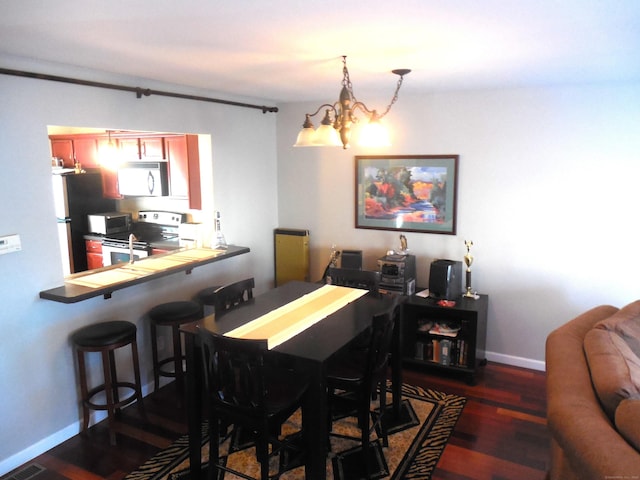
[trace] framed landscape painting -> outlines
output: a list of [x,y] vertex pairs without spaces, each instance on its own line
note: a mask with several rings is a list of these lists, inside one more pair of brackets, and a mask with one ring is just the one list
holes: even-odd
[[403,155],[401,156],[356,156],[356,228],[390,230],[447,234],[456,234],[457,185],[458,155]]

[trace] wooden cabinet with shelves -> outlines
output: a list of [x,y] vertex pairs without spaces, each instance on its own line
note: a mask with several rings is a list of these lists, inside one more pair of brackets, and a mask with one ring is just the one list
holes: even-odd
[[402,306],[402,333],[403,363],[407,365],[415,365],[464,374],[470,384],[474,384],[477,367],[486,363],[485,353],[488,300],[488,295],[481,295],[477,300],[463,297],[458,298],[454,306],[448,307],[438,305],[437,300],[412,296]]
[[87,255],[87,262],[89,270],[95,269],[103,267],[102,242],[98,240],[85,240],[86,249]]

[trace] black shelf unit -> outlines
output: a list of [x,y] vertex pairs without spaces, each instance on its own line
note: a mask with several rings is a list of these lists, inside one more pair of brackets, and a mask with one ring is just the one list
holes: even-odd
[[[488,301],[488,295],[480,295],[478,299],[460,297],[455,300],[455,305],[450,307],[437,305],[439,300],[412,295],[402,305],[402,336],[403,364],[407,366],[417,366],[465,375],[469,384],[475,384],[475,375],[478,367],[486,364],[485,354]],[[447,327],[445,333],[436,331],[435,325]]]

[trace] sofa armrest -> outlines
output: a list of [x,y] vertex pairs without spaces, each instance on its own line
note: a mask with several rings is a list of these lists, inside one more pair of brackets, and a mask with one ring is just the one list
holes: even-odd
[[554,440],[561,449],[577,478],[584,479],[602,479],[609,477],[636,475],[640,472],[640,454],[631,447],[618,433],[604,412],[592,387],[590,375],[583,348],[584,335],[599,321],[610,316],[619,309],[611,306],[600,306],[586,312],[555,330],[548,336],[546,344],[547,392],[547,412],[548,426]]

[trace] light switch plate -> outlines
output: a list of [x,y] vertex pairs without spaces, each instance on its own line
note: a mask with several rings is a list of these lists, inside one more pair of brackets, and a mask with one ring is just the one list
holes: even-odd
[[4,254],[9,253],[16,252],[21,250],[21,243],[20,238],[18,234],[8,235],[0,236],[0,254]]

